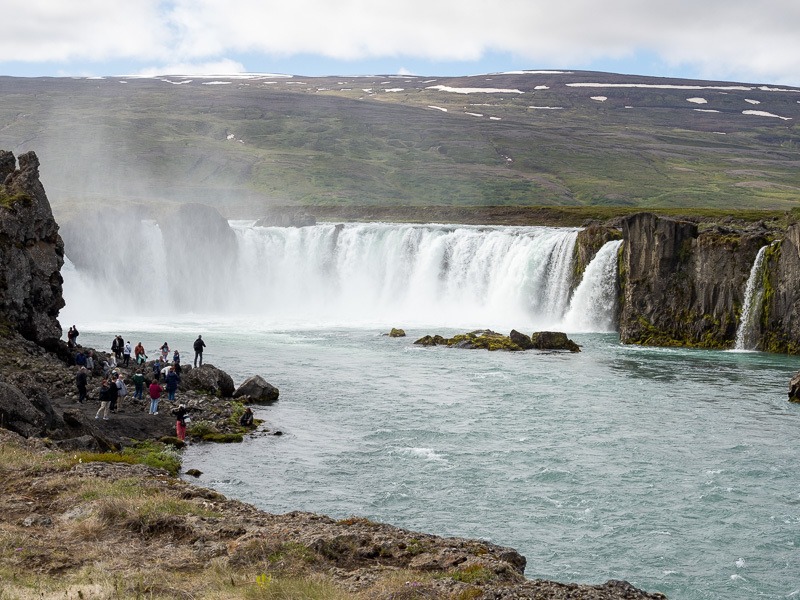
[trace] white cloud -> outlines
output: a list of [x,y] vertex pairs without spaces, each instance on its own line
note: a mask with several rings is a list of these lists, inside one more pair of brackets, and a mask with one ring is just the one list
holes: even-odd
[[508,0],[492,11],[480,0],[293,0],[151,0],[58,2],[54,0],[4,0],[4,14],[9,23],[0,39],[0,61],[29,62],[86,59],[94,61],[134,59],[141,64],[173,62],[202,63],[228,59],[242,63],[264,54],[274,60],[305,55],[348,61],[390,59],[396,63],[417,60],[432,62],[476,61],[491,53],[512,56],[535,67],[549,65],[584,68],[602,60],[621,61],[640,55],[650,57],[650,61],[678,69],[689,67],[700,76],[712,79],[800,84],[800,4],[795,0],[770,0],[768,7],[759,7],[743,0],[674,0],[660,3],[629,0],[607,0],[601,5],[589,0],[565,0],[556,4],[543,0]]
[[135,75],[146,77],[153,77],[161,75],[189,75],[193,76],[212,75],[231,75],[243,73],[245,69],[241,63],[234,61],[225,59],[217,61],[192,63],[191,62],[166,64],[162,66],[154,66],[138,70]]

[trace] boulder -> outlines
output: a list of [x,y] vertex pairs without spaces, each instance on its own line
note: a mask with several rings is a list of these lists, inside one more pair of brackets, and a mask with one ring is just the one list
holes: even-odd
[[48,425],[47,416],[36,408],[32,402],[15,386],[0,381],[0,427],[13,431],[25,437],[43,435]]
[[279,399],[279,390],[258,375],[247,378],[233,393],[233,398],[239,398],[244,396],[249,397],[251,402],[258,403],[272,403]]
[[531,337],[532,348],[543,350],[568,350],[571,352],[580,352],[580,348],[575,342],[568,338],[566,334],[562,332],[553,332],[546,331],[542,332],[534,332]]
[[524,350],[526,350],[534,348],[533,344],[530,337],[516,330],[512,330],[509,335],[510,340],[518,346]]
[[406,335],[405,331],[403,329],[397,328],[392,328],[388,335],[393,338],[400,337],[405,337]]
[[203,392],[222,397],[230,397],[233,395],[235,388],[232,378],[225,372],[217,368],[211,364],[205,364],[199,367],[194,368],[182,375],[179,389],[184,390],[190,390]]

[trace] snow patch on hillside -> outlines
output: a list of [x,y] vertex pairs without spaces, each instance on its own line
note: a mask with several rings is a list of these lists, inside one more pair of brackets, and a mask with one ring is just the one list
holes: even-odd
[[517,89],[486,88],[459,88],[441,85],[431,86],[425,88],[446,92],[462,94],[481,93],[508,93],[523,94],[524,92]]

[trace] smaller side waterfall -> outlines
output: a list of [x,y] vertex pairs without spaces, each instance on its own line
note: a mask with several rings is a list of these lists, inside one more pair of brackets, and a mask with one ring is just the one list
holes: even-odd
[[563,327],[570,332],[610,332],[616,330],[617,286],[617,279],[616,275],[618,250],[623,240],[608,241],[597,253],[587,267],[581,282],[575,291],[563,320]]
[[761,282],[762,269],[766,250],[769,246],[764,246],[758,252],[750,272],[745,291],[741,318],[737,332],[735,344],[735,350],[756,350],[759,334],[757,323],[761,308],[764,292]]

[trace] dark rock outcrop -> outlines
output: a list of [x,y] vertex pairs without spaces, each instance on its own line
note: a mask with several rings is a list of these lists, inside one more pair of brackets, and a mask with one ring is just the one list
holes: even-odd
[[232,397],[236,398],[247,397],[253,403],[271,403],[277,401],[279,397],[279,390],[258,375],[247,378],[234,392]]
[[0,426],[15,432],[25,437],[30,437],[43,435],[51,423],[46,412],[39,411],[30,400],[15,386],[0,382]]
[[179,390],[191,390],[203,392],[217,396],[224,397],[230,397],[234,394],[235,388],[232,378],[225,372],[210,364],[205,364],[199,367],[194,368],[182,375]]
[[514,343],[524,350],[532,349],[534,346],[532,342],[530,337],[516,330],[511,330],[509,337]]
[[405,331],[403,329],[397,328],[392,328],[387,336],[396,338],[397,337],[405,337],[406,335]]
[[762,280],[764,287],[764,302],[760,321],[763,327],[760,336],[759,349],[772,352],[800,354],[800,224],[792,224],[787,230],[781,242],[773,244],[767,249],[765,259],[765,276]]
[[542,332],[533,332],[530,339],[532,348],[542,350],[564,350],[572,352],[581,352],[580,347],[563,332],[553,332],[546,331]]
[[513,329],[508,337],[490,330],[477,330],[463,334],[459,334],[450,338],[445,338],[439,335],[427,335],[415,341],[414,345],[429,346],[441,345],[463,349],[476,349],[516,351],[521,351],[530,349],[549,350],[568,350],[572,352],[580,352],[580,347],[561,332],[538,332],[529,337]]
[[64,247],[46,195],[39,178],[39,161],[34,151],[19,155],[19,169],[13,170],[14,158],[10,152],[0,151],[0,192],[0,324],[17,331],[28,339],[49,347],[56,345],[62,333],[57,314],[63,306],[61,267],[64,261]]

